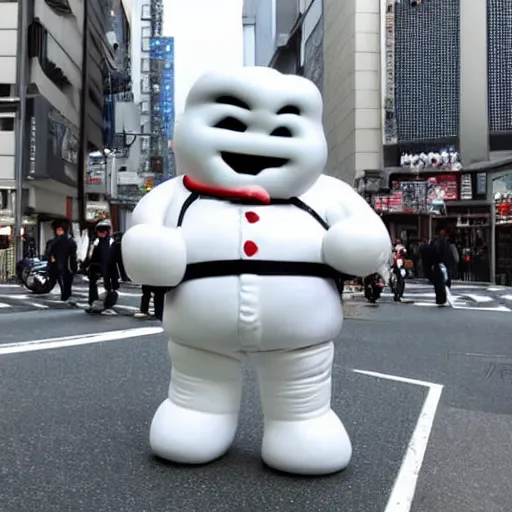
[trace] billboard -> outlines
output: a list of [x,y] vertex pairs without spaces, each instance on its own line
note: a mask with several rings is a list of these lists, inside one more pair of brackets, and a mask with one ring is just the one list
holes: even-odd
[[174,38],[170,37],[156,37],[151,40],[151,50],[150,57],[152,61],[157,60],[161,64],[158,68],[161,74],[159,78],[160,90],[160,103],[158,111],[150,113],[153,116],[159,116],[159,124],[162,130],[161,136],[162,140],[164,170],[164,174],[167,178],[175,174],[171,171],[174,169],[173,161],[172,144],[169,144],[173,137],[174,121],[175,117],[174,102]]

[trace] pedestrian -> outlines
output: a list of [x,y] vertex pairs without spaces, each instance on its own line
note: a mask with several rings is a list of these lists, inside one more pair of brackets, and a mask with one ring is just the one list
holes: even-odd
[[149,308],[151,299],[151,287],[147,285],[142,285],[142,292],[140,306],[140,311],[134,314],[134,318],[150,318]]
[[[84,267],[86,269],[89,281],[89,289],[88,302],[90,306],[88,312],[101,312],[105,314],[115,314],[112,308],[116,303],[118,298],[119,280],[120,275],[119,268],[120,263],[117,248],[114,239],[111,235],[111,224],[109,220],[105,219],[98,222],[95,227],[95,238],[90,247]],[[100,301],[98,290],[98,282],[102,277],[103,283],[106,293],[105,299]]]
[[164,305],[165,295],[167,288],[159,287],[154,287],[143,285],[142,288],[142,294],[141,298],[140,311],[133,316],[136,318],[151,318],[151,315],[149,311],[149,307],[151,299],[151,295],[153,295],[154,317],[162,322]]
[[439,307],[448,305],[448,296],[451,283],[450,269],[453,269],[454,264],[453,257],[453,253],[449,242],[447,229],[443,227],[439,231],[436,237],[430,242],[426,256],[428,263],[427,276],[429,280],[433,285],[436,296],[436,303]]
[[49,263],[49,272],[59,282],[61,301],[67,302],[71,299],[72,293],[72,286],[75,275],[77,271],[77,245],[66,229],[67,225],[60,223],[54,224],[55,236],[47,246],[47,256]]

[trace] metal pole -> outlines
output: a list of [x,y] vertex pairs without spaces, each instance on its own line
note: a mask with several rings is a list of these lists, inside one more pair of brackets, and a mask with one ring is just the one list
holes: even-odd
[[490,194],[488,193],[488,197],[490,195],[491,211],[491,239],[489,255],[490,257],[490,281],[496,285],[496,265],[497,253],[496,214],[496,208],[494,200],[494,183],[495,181],[494,176],[491,176],[490,183],[491,183],[490,190]]
[[16,126],[17,133],[16,136],[15,197],[14,211],[15,229],[15,249],[16,261],[23,259],[23,241],[22,236],[23,214],[23,206],[22,204],[23,194],[25,151],[25,138],[27,118],[26,114],[27,86],[27,50],[28,28],[28,11],[27,0],[18,0],[18,35],[17,84],[19,100],[19,105]]
[[77,159],[77,197],[79,221],[81,231],[85,229],[86,225],[86,203],[85,180],[86,171],[88,140],[87,125],[88,127],[88,98],[89,92],[88,69],[89,23],[88,9],[89,3],[87,0],[83,2],[83,33],[82,70],[81,77],[82,83],[80,99],[80,125],[79,129],[80,133],[78,158]]

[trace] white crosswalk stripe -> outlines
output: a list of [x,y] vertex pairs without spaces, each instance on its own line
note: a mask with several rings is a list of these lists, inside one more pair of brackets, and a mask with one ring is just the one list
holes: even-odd
[[[452,287],[453,309],[458,310],[467,310],[485,312],[499,312],[512,313],[512,290],[506,287],[477,284],[457,284]],[[418,307],[439,307],[435,302],[435,293],[430,285],[407,282],[403,302]],[[393,299],[393,295],[387,287],[382,294],[379,303],[394,303]],[[348,292],[349,300],[365,300],[362,292]]]

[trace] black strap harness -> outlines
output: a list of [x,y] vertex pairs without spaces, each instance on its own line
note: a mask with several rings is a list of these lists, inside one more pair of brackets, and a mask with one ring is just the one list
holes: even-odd
[[[306,276],[332,279],[341,295],[343,293],[344,281],[349,277],[336,271],[331,267],[323,263],[262,260],[241,260],[218,260],[188,264],[182,282],[211,277],[220,277],[247,274],[267,276]],[[311,208],[297,197],[293,197],[288,200],[272,200],[269,205],[290,204],[299,208],[313,217],[326,231],[330,226]],[[202,196],[196,192],[192,192],[183,203],[177,222],[177,228],[182,226],[186,212],[193,203],[202,197],[209,198],[209,196]],[[236,201],[245,204],[248,202]]]

